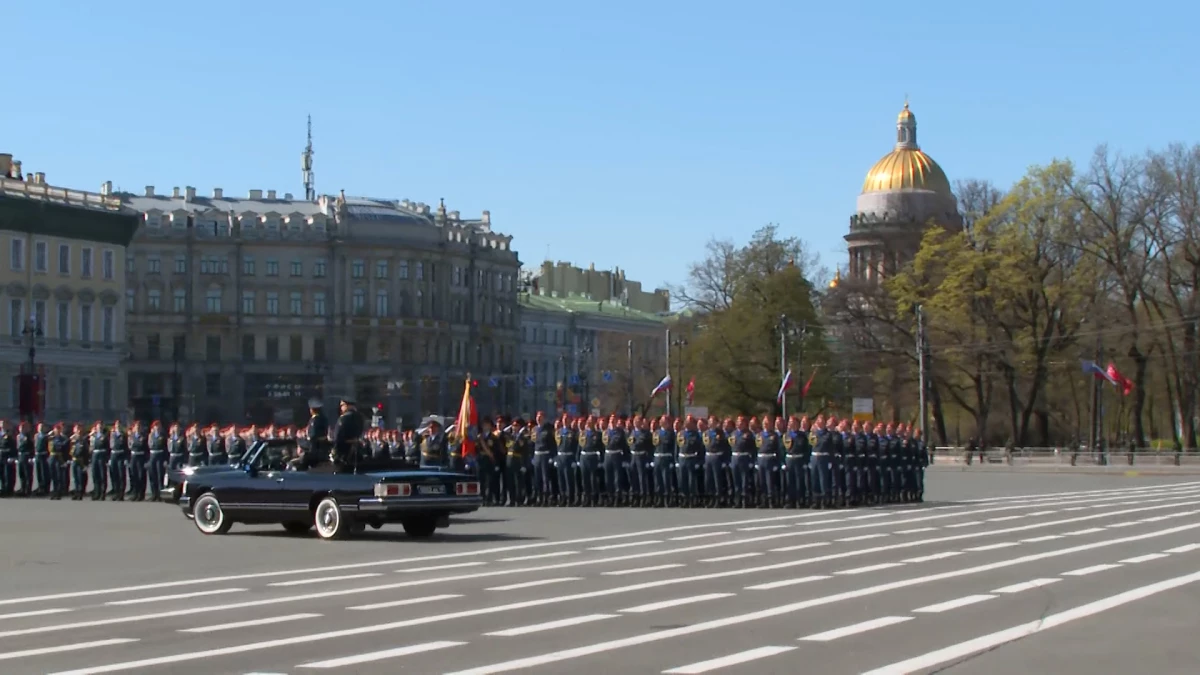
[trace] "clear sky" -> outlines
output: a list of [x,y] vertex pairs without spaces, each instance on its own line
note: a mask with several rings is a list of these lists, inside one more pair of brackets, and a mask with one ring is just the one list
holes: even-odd
[[1177,141],[1196,143],[1200,72],[1194,52],[1200,5],[1180,2],[1030,2],[792,2],[447,0],[409,1],[208,0],[204,3],[121,0],[10,0],[0,15],[6,37],[0,147],[55,184],[96,190],[105,179],[126,190],[194,185],[203,194],[218,186],[235,195],[255,187],[302,194],[299,167],[307,114],[313,115],[317,191],[446,203],[469,217],[489,208],[496,229],[510,234],[526,265],[549,258],[624,270],[648,287],[679,282],[712,236],[740,239],[767,222],[808,241],[827,267],[843,263],[843,239],[865,171],[894,143],[894,122],[907,93],[919,121],[921,144],[954,179],[988,178],[1005,187],[1031,166],[1059,157],[1086,162],[1098,142],[1131,154]]

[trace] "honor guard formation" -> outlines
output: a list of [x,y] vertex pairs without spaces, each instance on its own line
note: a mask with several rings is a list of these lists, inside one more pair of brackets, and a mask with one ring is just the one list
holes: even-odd
[[158,501],[168,471],[189,467],[236,464],[252,443],[267,438],[296,439],[295,456],[284,457],[293,470],[308,470],[319,466],[346,467],[357,457],[388,458],[411,466],[457,470],[480,476],[485,505],[524,506],[609,506],[705,508],[826,508],[922,501],[929,454],[920,432],[907,425],[840,420],[835,417],[687,418],[624,416],[574,418],[565,415],[552,423],[539,411],[532,424],[502,416],[466,430],[466,438],[438,417],[427,417],[415,431],[368,428],[351,398],[342,398],[337,422],[331,427],[318,400],[309,401],[311,417],[306,428],[199,425],[123,424],[21,424],[14,429],[0,420],[0,496],[44,496],[82,500],[87,494],[94,500]]

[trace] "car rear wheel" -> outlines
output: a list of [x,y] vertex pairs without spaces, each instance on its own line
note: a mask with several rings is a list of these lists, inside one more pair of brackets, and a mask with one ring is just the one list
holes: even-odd
[[290,534],[297,535],[307,534],[313,527],[313,523],[299,521],[294,522],[286,522],[282,524],[286,532]]
[[226,534],[230,529],[233,523],[227,517],[223,510],[217,497],[212,492],[206,492],[197,499],[193,507],[193,517],[198,530],[207,535],[215,535]]
[[407,535],[413,538],[429,538],[436,532],[437,526],[437,522],[435,518],[431,517],[421,517],[403,520],[402,525]]
[[353,532],[353,524],[346,519],[341,512],[337,500],[333,497],[326,497],[319,502],[314,512],[314,522],[317,533],[322,539],[329,540],[343,539]]

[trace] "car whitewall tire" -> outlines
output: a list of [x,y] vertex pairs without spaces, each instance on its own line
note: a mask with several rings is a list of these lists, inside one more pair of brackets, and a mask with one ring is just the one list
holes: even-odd
[[327,540],[340,539],[346,537],[352,529],[340,510],[337,500],[332,497],[326,497],[319,502],[314,512],[314,523],[316,531],[319,537]]
[[193,518],[197,527],[203,534],[210,535],[225,534],[230,530],[232,523],[225,514],[216,496],[210,491],[200,496],[193,505]]

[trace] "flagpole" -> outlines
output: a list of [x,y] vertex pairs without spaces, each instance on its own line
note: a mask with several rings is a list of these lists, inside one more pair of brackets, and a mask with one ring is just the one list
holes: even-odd
[[[1089,441],[1089,450],[1095,454],[1099,461],[1099,455],[1098,444],[1101,432],[1101,414],[1100,410],[1101,380],[1093,375],[1092,380],[1092,412],[1091,429]],[[1095,363],[1098,369],[1102,360],[1102,336],[1098,333],[1096,339]]]
[[[671,364],[671,332],[670,328],[667,328],[665,334],[666,369],[665,374],[669,377],[671,370],[670,371]],[[671,398],[669,394],[668,394],[665,401],[666,409],[666,414],[669,418],[672,413]]]
[[786,315],[780,315],[780,355],[781,381],[784,382],[783,392],[780,398],[780,416],[787,417],[787,397],[786,388],[787,366],[787,350],[786,346],[787,330],[787,319]]

